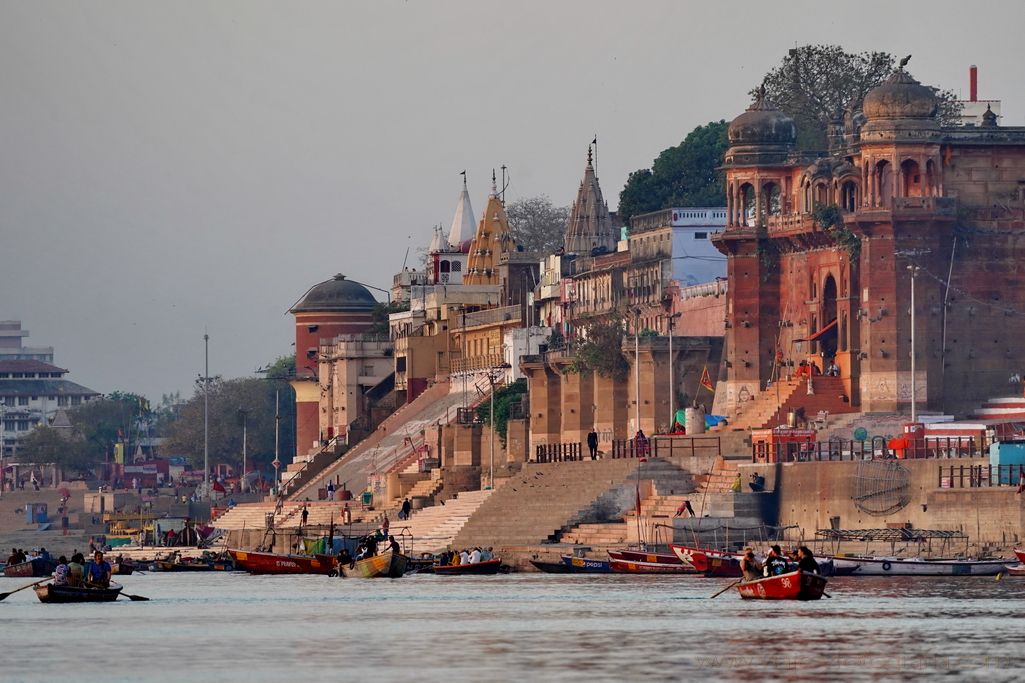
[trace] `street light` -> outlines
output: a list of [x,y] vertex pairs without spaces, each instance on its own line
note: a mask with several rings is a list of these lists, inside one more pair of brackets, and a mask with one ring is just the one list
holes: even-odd
[[242,418],[243,433],[242,448],[242,474],[240,482],[240,491],[244,491],[248,488],[246,479],[247,441],[247,418],[248,410],[240,406],[238,411]]
[[204,499],[209,501],[210,497],[209,472],[209,384],[210,379],[209,374],[209,355],[208,350],[209,334],[204,334],[205,359],[204,382]]
[[489,481],[489,488],[494,490],[494,470],[495,428],[494,402],[495,392],[495,382],[504,372],[512,367],[509,363],[504,362],[489,370],[488,377],[490,388],[490,458]]
[[2,499],[3,493],[6,483],[6,478],[4,462],[5,448],[6,410],[6,399],[0,396],[0,499]]
[[635,422],[636,430],[640,432],[640,384],[639,361],[639,331],[641,310],[638,306],[633,309],[634,317],[634,332],[635,360],[634,364],[635,394]]
[[674,313],[667,313],[663,315],[667,320],[668,328],[669,382],[669,395],[670,431],[673,431],[676,423],[675,416],[674,360],[673,351],[673,335],[674,325],[677,318],[681,317],[681,313],[678,312]]
[[911,360],[910,364],[911,372],[911,423],[917,423],[917,401],[915,344],[915,280],[920,268],[914,265],[907,266],[910,276],[911,291],[910,296],[910,313],[911,335]]

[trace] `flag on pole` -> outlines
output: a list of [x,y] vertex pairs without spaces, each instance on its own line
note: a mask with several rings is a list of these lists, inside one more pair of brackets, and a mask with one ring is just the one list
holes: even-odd
[[700,380],[700,385],[705,388],[714,393],[714,385],[713,385],[706,365],[703,369]]

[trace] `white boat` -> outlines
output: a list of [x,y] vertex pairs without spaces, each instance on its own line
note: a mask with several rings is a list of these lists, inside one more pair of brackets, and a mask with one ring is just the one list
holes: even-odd
[[1008,566],[1016,563],[1014,559],[975,560],[971,559],[943,559],[931,560],[922,558],[868,557],[831,557],[838,572],[853,567],[852,576],[994,576],[1005,571]]

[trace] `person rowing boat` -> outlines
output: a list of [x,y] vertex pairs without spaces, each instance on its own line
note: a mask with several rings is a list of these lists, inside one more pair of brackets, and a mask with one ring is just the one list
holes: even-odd
[[756,560],[753,548],[747,547],[741,559],[740,564],[744,582],[754,581],[762,578],[763,572],[763,567],[761,563]]
[[88,569],[87,584],[92,587],[107,588],[110,584],[112,572],[112,568],[110,564],[104,560],[102,551],[96,551],[93,560],[89,565]]

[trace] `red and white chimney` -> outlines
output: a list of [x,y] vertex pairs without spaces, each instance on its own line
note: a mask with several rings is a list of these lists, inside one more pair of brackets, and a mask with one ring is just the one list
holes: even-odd
[[970,94],[969,101],[974,102],[978,101],[978,70],[976,65],[970,65]]

